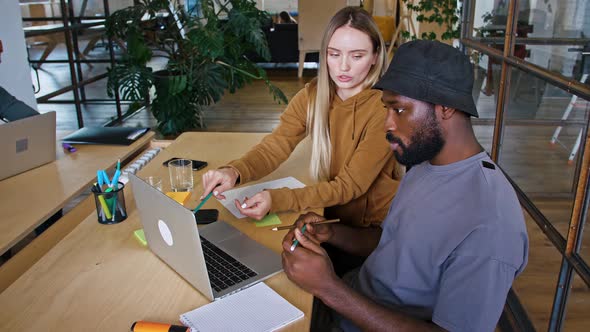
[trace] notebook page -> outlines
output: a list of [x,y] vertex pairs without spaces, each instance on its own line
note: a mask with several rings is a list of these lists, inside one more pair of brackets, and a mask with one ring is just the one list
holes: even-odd
[[264,283],[261,282],[246,289],[181,315],[180,320],[185,326],[190,327],[192,332],[230,331],[251,332],[274,331],[304,316],[303,312],[291,304]]
[[289,189],[302,188],[306,186],[303,183],[293,177],[287,177],[271,181],[260,183],[253,185],[241,187],[224,192],[223,195],[227,198],[223,200],[219,200],[220,203],[234,215],[234,216],[239,219],[247,217],[240,213],[238,209],[235,206],[234,200],[237,199],[241,202],[247,197],[252,197],[257,193],[266,189],[291,188]]

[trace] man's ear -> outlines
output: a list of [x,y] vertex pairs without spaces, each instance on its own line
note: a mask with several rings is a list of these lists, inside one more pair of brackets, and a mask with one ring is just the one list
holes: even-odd
[[450,119],[457,113],[455,108],[448,107],[440,105],[436,105],[437,108],[439,108],[442,120],[446,120]]

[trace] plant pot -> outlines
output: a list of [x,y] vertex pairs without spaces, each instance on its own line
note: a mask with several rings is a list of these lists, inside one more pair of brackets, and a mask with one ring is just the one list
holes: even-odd
[[154,79],[154,84],[156,88],[156,93],[162,95],[176,95],[183,92],[187,86],[187,77],[188,76],[166,70],[161,70],[153,73]]

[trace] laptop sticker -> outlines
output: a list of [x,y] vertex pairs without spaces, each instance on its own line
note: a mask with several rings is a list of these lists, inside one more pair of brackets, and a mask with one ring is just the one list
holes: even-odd
[[16,153],[20,153],[28,150],[28,138],[24,138],[16,141]]
[[167,245],[172,246],[173,244],[173,240],[171,232],[169,228],[164,221],[160,220],[158,222],[158,227],[161,235],[163,239]]

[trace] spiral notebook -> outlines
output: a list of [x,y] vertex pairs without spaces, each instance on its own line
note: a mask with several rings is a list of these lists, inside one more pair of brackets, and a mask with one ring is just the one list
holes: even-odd
[[261,282],[251,287],[181,315],[180,320],[185,326],[190,327],[192,332],[232,331],[251,332],[274,331],[303,317],[304,313],[287,301],[264,283]]

